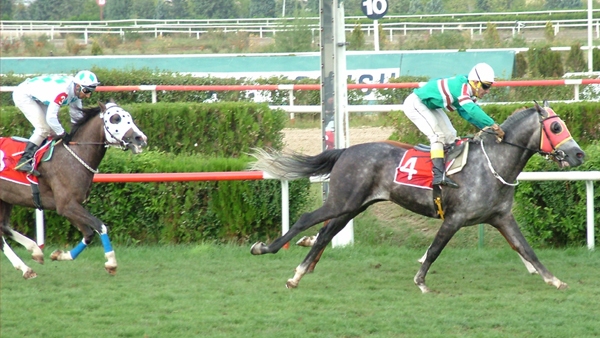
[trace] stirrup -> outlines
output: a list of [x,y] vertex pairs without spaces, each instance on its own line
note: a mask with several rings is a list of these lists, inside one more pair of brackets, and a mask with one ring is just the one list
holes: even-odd
[[440,183],[439,184],[439,185],[457,189],[458,187],[459,189],[459,185],[455,182],[449,178],[448,177],[444,177]]

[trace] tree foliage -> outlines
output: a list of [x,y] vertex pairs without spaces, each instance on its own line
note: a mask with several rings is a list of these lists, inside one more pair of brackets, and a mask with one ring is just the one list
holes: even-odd
[[249,16],[255,18],[273,18],[277,16],[276,9],[276,5],[275,0],[250,0],[249,12]]
[[548,9],[569,9],[580,8],[582,5],[581,0],[546,0],[546,5],[544,6]]
[[235,4],[234,0],[221,0],[217,1],[211,0],[189,0],[190,7],[196,15],[197,18],[220,19],[236,18],[238,15],[238,10]]
[[130,17],[132,5],[133,0],[112,0],[106,2],[105,9],[105,19],[112,20],[118,20],[129,19]]
[[349,36],[348,47],[349,50],[364,50],[365,48],[365,38],[364,33],[360,24],[361,23],[357,23]]
[[12,17],[13,11],[12,12],[13,7],[12,0],[0,0],[0,13],[1,17],[0,18],[3,20],[8,20]]
[[69,2],[62,0],[45,0],[43,1],[36,1],[32,3],[27,10],[29,11],[32,20],[48,21],[53,20],[57,21],[66,19],[65,17],[65,13],[74,13],[79,6],[81,6],[82,0],[77,0]]
[[566,60],[565,65],[566,71],[571,72],[582,72],[587,70],[587,63],[584,58],[583,52],[581,48],[581,44],[579,42],[575,42],[571,47]]

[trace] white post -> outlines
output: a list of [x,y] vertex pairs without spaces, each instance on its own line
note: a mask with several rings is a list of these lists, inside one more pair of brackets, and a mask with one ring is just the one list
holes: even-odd
[[281,181],[282,191],[282,201],[281,199],[282,205],[282,236],[289,231],[289,183],[286,179]]
[[373,23],[374,31],[374,51],[379,51],[379,33],[378,20],[374,20],[374,25]]
[[593,71],[593,54],[592,33],[592,12],[593,2],[592,0],[588,0],[588,44],[587,42],[588,48],[588,72],[592,73]]
[[45,238],[44,219],[44,215],[43,210],[36,209],[36,241],[37,245],[41,248],[43,248],[45,243]]
[[[346,43],[344,27],[345,23],[345,19],[343,1],[337,7],[334,0],[333,12],[334,24],[335,63],[335,149],[340,149],[349,147],[349,130],[348,107],[347,82],[346,55]],[[332,247],[342,247],[353,244],[354,240],[353,220],[350,220],[346,226],[332,239]],[[377,20],[375,20],[375,39],[378,51],[378,37]]]
[[592,181],[585,181],[586,185],[587,201],[587,245],[589,250],[594,250],[595,246],[594,229],[594,190]]

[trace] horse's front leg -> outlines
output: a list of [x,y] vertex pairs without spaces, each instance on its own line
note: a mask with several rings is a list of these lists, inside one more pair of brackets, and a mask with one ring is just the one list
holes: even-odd
[[[565,289],[569,286],[557,278],[541,263],[533,250],[521,232],[517,223],[512,213],[507,213],[504,217],[493,220],[490,224],[500,231],[510,245],[521,257],[527,268],[530,273],[534,270],[541,275],[545,283],[555,286],[558,289]],[[533,268],[531,268],[526,262],[528,262]]]
[[81,205],[76,203],[70,203],[65,207],[57,208],[57,212],[66,217],[83,233],[84,237],[80,243],[75,248],[68,252],[64,252],[57,250],[51,254],[51,259],[56,260],[73,260],[92,242],[94,235],[94,231],[99,234],[103,245],[106,259],[105,266],[106,271],[112,275],[116,275],[117,265],[116,256],[109,239],[107,227],[97,218],[92,215]]
[[31,279],[37,277],[37,274],[29,267],[16,255],[12,249],[5,240],[2,236],[2,250],[11,263],[15,269],[22,271],[23,275],[23,278],[27,279]]

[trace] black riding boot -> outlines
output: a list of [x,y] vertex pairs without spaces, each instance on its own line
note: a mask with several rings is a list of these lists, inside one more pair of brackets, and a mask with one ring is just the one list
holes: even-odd
[[445,175],[445,162],[444,158],[432,158],[433,168],[433,185],[438,185],[447,186],[453,188],[459,188],[459,185],[453,181]]
[[31,142],[28,142],[25,149],[21,159],[19,161],[15,167],[16,171],[28,172],[29,173],[34,173],[33,165],[32,163],[32,159],[39,146]]

